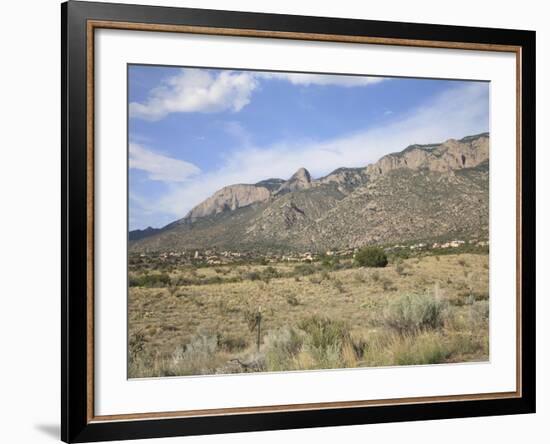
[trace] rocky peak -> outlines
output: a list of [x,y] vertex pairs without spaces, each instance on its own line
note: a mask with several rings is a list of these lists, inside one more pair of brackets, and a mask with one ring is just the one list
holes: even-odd
[[300,168],[292,175],[290,179],[283,183],[279,188],[274,194],[279,195],[298,190],[307,189],[312,187],[311,176],[309,172],[304,168]]
[[214,215],[226,211],[233,211],[239,208],[266,201],[271,197],[271,192],[268,188],[264,186],[245,184],[238,184],[224,187],[215,193],[210,197],[195,207],[186,215],[185,219],[192,222],[198,218]]
[[377,162],[367,166],[366,171],[368,174],[374,176],[384,174],[390,171],[401,168],[406,168],[416,170],[424,169],[432,171],[445,172],[465,168],[474,167],[489,159],[489,137],[488,132],[474,136],[470,136],[459,140],[450,139],[440,144],[426,145],[411,145],[401,152],[387,155],[383,157]]

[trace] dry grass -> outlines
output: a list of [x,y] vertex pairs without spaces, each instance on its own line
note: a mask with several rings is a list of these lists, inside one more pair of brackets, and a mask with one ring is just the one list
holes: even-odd
[[[223,265],[202,268],[182,267],[169,273],[170,284],[155,287],[135,286],[129,290],[129,377],[161,376],[252,371],[276,371],[365,366],[423,364],[488,360],[488,255],[462,254],[457,255],[433,256],[402,260],[379,269],[343,267],[337,271],[317,264]],[[256,349],[257,330],[250,327],[247,317],[261,308],[261,350]],[[131,277],[139,282],[150,282],[134,270]]]

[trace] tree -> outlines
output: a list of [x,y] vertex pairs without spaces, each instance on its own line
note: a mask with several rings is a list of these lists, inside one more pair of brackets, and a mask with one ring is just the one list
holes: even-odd
[[388,263],[387,255],[382,248],[376,247],[364,247],[355,254],[354,260],[357,265],[363,267],[385,267]]

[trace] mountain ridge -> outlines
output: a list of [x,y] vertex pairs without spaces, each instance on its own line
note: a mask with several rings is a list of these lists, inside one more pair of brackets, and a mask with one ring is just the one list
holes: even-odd
[[[341,167],[318,179],[312,179],[310,173],[303,166],[287,180],[272,178],[252,184],[238,184],[225,186],[195,207],[183,218],[137,239],[130,234],[130,248],[134,251],[195,247],[210,247],[214,246],[235,248],[270,245],[290,249],[299,248],[330,247],[334,245],[358,245],[364,243],[382,242],[399,238],[399,228],[404,233],[402,237],[409,239],[422,237],[420,231],[429,228],[435,237],[448,233],[469,232],[482,235],[488,234],[488,184],[489,133],[482,133],[458,139],[450,139],[438,144],[410,145],[400,152],[387,154],[374,163],[358,168]],[[455,213],[451,207],[462,208],[474,217],[468,216],[468,229],[459,228],[448,216]],[[411,202],[426,212],[425,219],[432,222],[422,224],[422,215],[414,208],[409,208],[409,214],[402,212]],[[438,225],[431,217],[438,213],[446,221]],[[439,208],[433,201],[433,196],[439,196],[444,208]],[[472,202],[469,195],[476,196],[477,202]],[[360,223],[352,224],[352,218],[358,219]],[[467,174],[456,174],[468,170]]]

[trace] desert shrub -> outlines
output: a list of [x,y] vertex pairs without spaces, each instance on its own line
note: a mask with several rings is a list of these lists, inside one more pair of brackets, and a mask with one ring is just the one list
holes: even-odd
[[201,284],[206,285],[215,284],[219,284],[224,283],[224,279],[222,277],[218,276],[211,276],[213,277],[208,277],[203,279],[201,282]]
[[468,332],[454,332],[451,336],[449,342],[449,346],[452,352],[453,359],[463,360],[465,356],[488,356],[489,352],[489,339],[488,334],[481,334],[478,332],[466,331]]
[[303,320],[298,324],[300,329],[305,333],[303,349],[303,352],[308,354],[310,368],[328,368],[351,367],[356,366],[356,361],[357,357],[353,341],[349,330],[345,322],[314,316]]
[[384,291],[396,291],[397,289],[398,288],[393,285],[393,281],[391,279],[387,278],[382,278],[380,281],[381,284]]
[[401,261],[395,264],[395,270],[399,276],[404,276],[407,274],[405,270],[405,266],[403,262]]
[[268,266],[261,272],[261,276],[262,280],[269,281],[270,279],[280,277],[280,273],[277,270],[277,269],[272,266]]
[[337,269],[340,264],[340,260],[338,257],[332,256],[323,256],[321,260],[321,265],[326,268],[333,269]]
[[261,278],[261,274],[255,271],[252,271],[245,274],[245,279],[251,280],[253,281],[260,280]]
[[385,267],[388,263],[388,259],[386,254],[383,249],[376,247],[364,247],[355,254],[354,260],[357,265],[363,267]]
[[153,336],[159,331],[159,328],[156,326],[152,325],[148,325],[145,329],[148,335]]
[[433,296],[429,294],[412,294],[406,293],[394,298],[387,307],[383,317],[383,321],[386,326],[394,330],[400,334],[413,334],[423,330],[436,329],[443,326],[446,308],[444,303]]
[[457,293],[453,295],[448,297],[448,301],[450,305],[457,307],[461,307],[469,303],[469,293]]
[[245,338],[237,336],[228,336],[221,334],[223,335],[218,335],[218,347],[222,350],[231,352],[236,351],[240,351],[244,349],[248,346],[248,342]]
[[218,348],[218,339],[217,335],[198,334],[192,338],[188,344],[179,347],[172,353],[172,369],[175,373],[180,375],[199,374],[209,374],[215,372],[217,366],[220,362],[216,355]]
[[462,362],[478,357],[480,361],[485,359],[489,352],[489,347],[488,334],[485,332],[474,332],[470,331],[462,332],[453,332],[450,336],[445,336],[438,332],[434,331],[425,331],[417,335],[408,335],[396,337],[394,342],[390,346],[394,364],[401,365],[412,365],[435,364],[447,362]]
[[341,293],[345,293],[346,290],[341,280],[337,279],[334,279],[332,283],[333,287],[339,292]]
[[347,344],[338,343],[330,344],[324,348],[315,347],[306,342],[305,347],[305,353],[307,353],[311,362],[311,369],[321,369],[340,368],[346,366],[342,358],[342,352],[345,346],[347,350]]
[[456,293],[454,296],[449,298],[449,302],[453,305],[457,306],[472,305],[477,302],[482,301],[488,301],[489,297],[489,293],[485,291],[486,292],[478,292],[469,290]]
[[170,295],[171,296],[175,296],[178,290],[178,288],[177,286],[172,284],[168,286],[168,291]]
[[402,335],[386,330],[382,330],[369,335],[363,350],[362,362],[368,366],[411,365],[434,364],[446,362],[452,354],[453,350],[446,341],[444,336],[438,332],[432,331],[425,331],[418,334],[408,334]]
[[392,351],[395,365],[417,365],[436,364],[445,362],[452,354],[452,350],[447,345],[445,340],[440,334],[432,332],[424,332],[417,335],[407,335],[397,340],[392,347]]
[[188,300],[193,303],[197,305],[199,307],[203,307],[205,304],[201,297],[199,296],[195,293],[191,293],[187,295],[186,295]]
[[284,328],[271,332],[264,338],[265,360],[266,367],[268,371],[284,371],[291,370],[295,368],[293,361],[295,357],[301,350],[303,343],[303,337],[295,329],[289,328]]
[[335,345],[341,345],[342,343],[351,341],[351,336],[348,328],[344,322],[332,320],[331,319],[312,316],[299,322],[298,327],[307,334],[307,341],[312,347],[322,349],[327,349]]
[[299,305],[299,301],[295,295],[292,294],[287,296],[287,303],[292,306],[296,306]]
[[242,276],[233,276],[226,278],[224,282],[227,283],[238,283],[243,281],[243,280]]
[[129,338],[128,348],[129,350],[130,360],[134,360],[139,354],[143,352],[146,341],[145,336],[142,330],[132,333]]
[[474,294],[475,301],[488,301],[489,299],[489,292],[487,291],[483,292],[473,292],[473,296]]
[[172,376],[172,373],[169,369],[171,363],[162,357],[157,353],[146,353],[144,352],[130,359],[128,363],[128,374],[129,378],[153,377],[160,376]]
[[323,277],[321,276],[317,276],[317,275],[315,276],[311,276],[309,279],[309,281],[313,284],[321,284],[322,280],[323,282]]
[[362,364],[369,367],[393,365],[393,359],[390,346],[395,336],[394,332],[384,329],[379,329],[369,333],[366,339],[362,353]]
[[322,269],[323,268],[329,269],[332,271],[344,270],[353,268],[355,265],[353,261],[354,260],[348,260],[344,259],[343,261],[341,257],[335,257],[326,265],[321,264]]
[[357,350],[363,346],[354,344],[347,326],[342,322],[314,316],[303,320],[298,324],[298,328],[285,328],[269,333],[264,340],[264,348],[266,367],[269,371],[275,371],[353,367],[357,366]]
[[164,287],[169,285],[171,281],[170,276],[166,273],[151,273],[138,276],[129,276],[129,287]]
[[403,260],[404,259],[409,259],[411,256],[410,250],[406,249],[400,249],[400,250],[393,251],[391,255],[395,260],[399,259]]
[[470,323],[473,328],[482,328],[488,322],[489,318],[489,305],[488,301],[482,301],[475,301],[471,306],[469,312],[469,319]]
[[299,264],[294,267],[294,273],[297,275],[301,276],[305,276],[313,274],[316,272],[316,268],[314,265],[310,264]]

